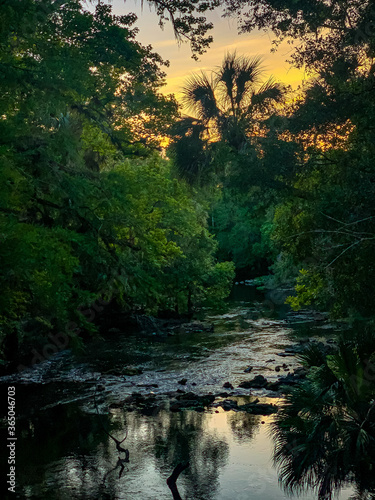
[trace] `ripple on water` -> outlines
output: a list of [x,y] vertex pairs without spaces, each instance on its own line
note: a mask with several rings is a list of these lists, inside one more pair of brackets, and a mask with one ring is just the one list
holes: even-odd
[[[189,462],[190,466],[181,475],[177,483],[182,499],[201,500],[279,500],[287,498],[278,483],[277,471],[272,467],[272,443],[269,437],[269,423],[273,417],[256,416],[241,412],[215,410],[219,412],[201,413],[188,410],[180,413],[173,413],[161,410],[148,417],[137,412],[129,413],[117,408],[99,418],[96,414],[80,414],[75,406],[68,405],[60,412],[61,424],[60,433],[49,437],[55,446],[48,451],[39,447],[35,449],[33,440],[26,437],[23,441],[23,451],[19,459],[20,474],[18,486],[19,498],[37,498],[41,500],[103,498],[141,500],[165,500],[173,498],[165,482],[178,462]],[[129,460],[122,469],[114,441],[104,432],[104,427],[111,430],[113,436],[121,441],[127,429],[126,447],[129,451]],[[34,431],[39,439],[48,434],[48,419],[57,415],[47,413],[34,422]],[[317,498],[312,493],[297,498],[311,500]],[[349,499],[349,490],[340,496],[341,500]],[[32,453],[33,461],[28,460]]]
[[[19,475],[19,498],[57,499],[112,498],[135,500],[160,500],[172,498],[165,481],[178,462],[189,461],[191,466],[180,476],[178,483],[182,498],[198,500],[279,500],[287,498],[278,485],[277,474],[272,465],[272,443],[268,435],[268,424],[272,417],[262,417],[219,409],[204,413],[187,410],[176,414],[159,408],[149,415],[107,407],[110,402],[115,405],[134,392],[158,395],[179,389],[202,394],[222,392],[224,382],[230,381],[236,394],[267,395],[266,389],[238,389],[239,383],[261,374],[273,382],[280,375],[292,371],[299,365],[294,355],[285,358],[277,355],[296,342],[295,331],[282,320],[255,317],[260,306],[242,301],[230,304],[230,310],[224,314],[205,317],[216,326],[210,331],[138,337],[124,333],[93,342],[79,356],[66,350],[54,358],[18,375],[2,378],[3,383],[24,383],[24,390],[18,385],[20,400],[19,415],[26,415],[18,423],[22,441],[17,458]],[[105,432],[109,430],[119,441],[127,428],[128,436],[125,442],[130,454],[130,462],[121,469],[114,443]],[[102,385],[100,415],[96,413],[92,398],[97,384]],[[275,365],[286,366],[276,374]],[[301,498],[309,500],[317,497],[311,494]],[[340,499],[346,500],[350,493],[344,492]],[[187,379],[186,385],[178,384],[183,377]],[[125,367],[132,376],[122,373]],[[243,372],[251,366],[251,373]]]

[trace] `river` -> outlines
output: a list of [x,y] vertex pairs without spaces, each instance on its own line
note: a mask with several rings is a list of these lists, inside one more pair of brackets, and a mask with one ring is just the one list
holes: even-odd
[[[269,425],[273,417],[251,414],[234,409],[227,411],[217,404],[229,397],[239,405],[256,400],[276,404],[282,404],[279,394],[263,389],[239,389],[238,384],[262,374],[270,383],[300,366],[294,354],[294,347],[309,340],[324,341],[335,334],[324,322],[314,321],[303,315],[287,315],[284,307],[275,306],[252,286],[237,285],[224,310],[203,312],[203,319],[214,328],[190,332],[176,329],[167,333],[158,331],[140,335],[118,332],[90,342],[84,352],[74,353],[68,349],[20,375],[4,377],[0,380],[2,392],[9,383],[16,387],[17,443],[16,494],[10,494],[9,498],[53,500],[89,499],[160,500],[173,498],[165,481],[179,462],[189,462],[189,467],[180,475],[177,484],[182,499],[207,500],[278,500],[289,498],[278,481],[278,475],[272,461],[273,443]],[[216,398],[214,406],[202,411],[188,409],[169,411],[176,395],[190,392],[199,395],[214,394]],[[129,451],[129,459],[120,461],[114,438],[120,441],[127,436],[121,446]],[[349,499],[353,491],[349,488],[341,491],[339,500]],[[310,490],[297,499],[316,499],[317,495]],[[1,427],[2,443],[6,442],[6,429]],[[227,381],[235,388],[222,389]]]

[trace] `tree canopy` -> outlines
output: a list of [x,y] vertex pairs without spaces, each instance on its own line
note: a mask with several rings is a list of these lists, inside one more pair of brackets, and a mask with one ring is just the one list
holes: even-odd
[[[71,337],[78,328],[94,332],[95,326],[80,311],[101,296],[113,296],[124,312],[157,313],[161,310],[187,311],[209,299],[220,300],[227,295],[233,271],[231,264],[217,263],[214,255],[216,244],[207,228],[207,206],[196,201],[186,185],[173,177],[170,164],[159,155],[162,145],[177,114],[177,105],[173,97],[165,97],[159,91],[164,82],[163,61],[152,49],[136,42],[135,15],[114,16],[110,5],[99,3],[93,12],[87,11],[79,1],[60,2],[25,0],[21,2],[8,0],[1,8],[1,50],[0,143],[1,185],[0,189],[1,263],[0,280],[3,291],[0,302],[1,335],[4,356],[10,356],[17,342],[24,345],[42,342],[48,333],[57,329],[68,329]],[[76,329],[67,328],[73,321]]]

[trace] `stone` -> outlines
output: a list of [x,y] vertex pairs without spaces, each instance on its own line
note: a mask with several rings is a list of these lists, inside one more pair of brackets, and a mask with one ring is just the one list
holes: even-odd
[[292,345],[294,346],[289,346],[285,348],[285,352],[288,353],[298,353],[303,352],[305,348],[304,347],[303,345]]
[[[206,395],[202,396],[197,395],[191,392],[189,392],[184,394],[176,396],[176,399],[180,402],[184,402],[188,401],[190,403],[195,402],[195,405],[208,406],[215,400],[215,396],[211,394]],[[189,406],[194,406],[194,404],[189,404]]]
[[187,380],[188,379],[185,378],[181,379],[179,382],[178,380],[178,384],[182,385],[186,385],[187,381]]
[[294,376],[296,375],[289,373],[285,376],[281,377],[278,381],[267,383],[266,389],[274,391],[279,391],[283,385],[293,385],[297,384],[302,377],[298,376]]
[[239,384],[239,387],[244,388],[262,388],[266,386],[267,384],[267,380],[264,376],[260,375],[258,375],[253,379],[249,381],[245,381]]
[[205,331],[210,332],[214,331],[214,326],[212,323],[208,323],[204,322],[203,322],[196,321],[192,322],[181,325],[180,329],[186,333],[201,332]]
[[194,399],[199,397],[192,392],[188,392],[186,393],[182,393],[184,394],[178,395],[177,394],[176,399],[180,400],[183,399]]
[[233,389],[233,385],[229,382],[225,382],[223,385],[223,388],[232,389]]
[[230,400],[226,400],[220,403],[219,403],[225,411],[229,411],[233,409],[238,407],[238,405],[237,401]]
[[297,367],[299,368],[294,369],[294,375],[299,377],[301,378],[305,378],[307,376],[308,370],[306,368],[302,367]]
[[277,413],[278,409],[276,405],[264,403],[260,403],[252,402],[254,403],[250,403],[243,405],[237,407],[239,411],[243,411],[256,415],[270,415],[274,413]]

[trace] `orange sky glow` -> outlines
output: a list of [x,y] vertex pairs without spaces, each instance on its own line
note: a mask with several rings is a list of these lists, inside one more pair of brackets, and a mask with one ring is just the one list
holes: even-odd
[[207,18],[214,24],[214,28],[211,32],[214,40],[207,52],[196,61],[192,60],[189,44],[178,44],[174,36],[173,30],[170,25],[166,25],[163,31],[158,24],[158,18],[152,8],[145,1],[142,9],[140,0],[112,0],[113,12],[118,15],[133,12],[139,17],[136,25],[140,31],[137,37],[138,41],[145,45],[151,44],[155,52],[159,53],[163,58],[170,61],[170,67],[165,69],[167,76],[166,80],[167,84],[163,89],[164,94],[174,93],[178,99],[184,82],[189,75],[202,70],[209,71],[220,65],[226,52],[236,51],[238,55],[255,56],[261,56],[263,60],[264,76],[265,81],[271,74],[279,81],[296,89],[305,78],[304,72],[293,67],[286,61],[290,56],[293,47],[284,42],[275,53],[271,53],[272,43],[272,33],[256,32],[238,35],[237,28],[237,23],[235,19],[222,18],[220,11],[208,13]]

